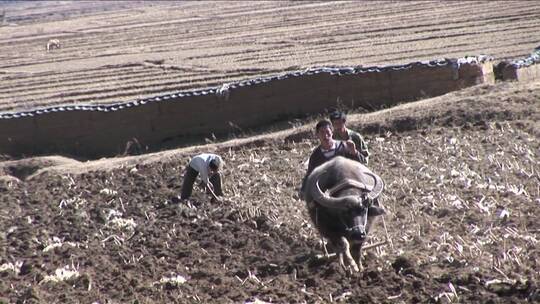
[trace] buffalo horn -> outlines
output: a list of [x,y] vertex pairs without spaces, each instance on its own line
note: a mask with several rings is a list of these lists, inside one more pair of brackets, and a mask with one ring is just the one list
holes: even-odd
[[319,183],[319,179],[317,178],[314,183],[310,184],[310,188],[309,190],[314,200],[323,206],[332,209],[336,209],[345,210],[355,206],[360,206],[362,202],[360,197],[352,196],[336,197],[332,197],[323,192],[320,188]]

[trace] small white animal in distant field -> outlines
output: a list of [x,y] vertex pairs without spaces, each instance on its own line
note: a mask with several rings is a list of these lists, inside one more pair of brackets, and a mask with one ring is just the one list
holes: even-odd
[[217,90],[216,94],[218,97],[226,101],[230,100],[229,99],[230,93],[229,84],[224,84]]
[[51,39],[47,42],[46,46],[46,50],[49,51],[55,48],[59,49],[61,46],[59,39]]

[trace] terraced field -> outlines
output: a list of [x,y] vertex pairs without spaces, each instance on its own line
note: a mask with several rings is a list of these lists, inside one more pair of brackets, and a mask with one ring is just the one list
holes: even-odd
[[[0,112],[12,112],[63,104],[103,104],[128,101],[172,92],[219,85],[228,82],[317,66],[362,66],[399,64],[445,57],[485,54],[493,56],[496,60],[513,59],[527,56],[540,42],[540,5],[527,1],[468,1],[354,2],[283,1],[239,2],[219,1],[109,2],[50,1],[44,2],[5,2],[0,2],[5,15],[0,31]],[[62,48],[45,51],[48,39],[60,39]]]

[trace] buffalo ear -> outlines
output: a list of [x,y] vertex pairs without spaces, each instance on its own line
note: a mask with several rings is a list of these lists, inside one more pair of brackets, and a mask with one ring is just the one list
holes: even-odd
[[368,216],[377,216],[382,215],[386,213],[384,209],[380,207],[376,206],[370,206],[368,209]]

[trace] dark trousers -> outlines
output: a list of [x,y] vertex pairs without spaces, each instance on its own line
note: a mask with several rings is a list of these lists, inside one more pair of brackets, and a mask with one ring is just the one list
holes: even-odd
[[[186,199],[190,197],[192,193],[193,187],[197,176],[198,176],[199,172],[198,172],[188,165],[185,171],[184,178],[181,191],[181,199]],[[218,196],[223,196],[221,178],[219,173],[216,173],[209,177],[209,180],[213,187],[214,193]]]

